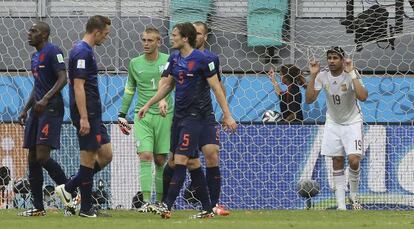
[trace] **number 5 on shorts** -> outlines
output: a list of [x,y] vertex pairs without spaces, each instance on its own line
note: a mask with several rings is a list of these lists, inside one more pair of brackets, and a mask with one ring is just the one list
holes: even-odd
[[181,146],[184,147],[188,147],[190,143],[190,134],[183,134],[183,140]]

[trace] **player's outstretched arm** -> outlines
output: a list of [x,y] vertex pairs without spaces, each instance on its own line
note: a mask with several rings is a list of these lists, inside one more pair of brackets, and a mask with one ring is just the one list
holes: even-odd
[[306,103],[308,103],[309,104],[314,102],[317,98],[319,94],[320,90],[316,90],[315,87],[315,81],[320,70],[320,66],[319,62],[315,60],[311,60],[309,64],[309,68],[311,77],[308,85],[306,91]]
[[227,102],[223,91],[221,87],[221,85],[218,79],[217,74],[216,74],[211,77],[207,78],[207,80],[215,95],[216,99],[220,106],[223,112],[223,120],[224,128],[233,132],[237,129],[237,125],[230,112],[229,107]]
[[139,110],[138,115],[139,118],[143,118],[150,107],[154,104],[159,102],[160,100],[164,98],[173,90],[174,86],[174,80],[172,76],[168,74],[168,77],[162,77],[159,82],[157,93]]
[[354,62],[350,59],[346,59],[344,65],[345,63],[345,72],[349,73],[349,74],[352,79],[353,86],[356,94],[356,98],[361,101],[366,101],[366,100],[368,97],[368,92],[364,86],[361,81],[361,77],[358,71],[354,68],[353,63]]
[[43,113],[43,112],[46,108],[49,101],[56,93],[60,92],[67,82],[67,75],[66,70],[61,70],[57,72],[58,79],[57,80],[53,87],[45,94],[41,100],[37,101],[35,105],[34,104],[34,109],[35,113],[39,115]]
[[75,78],[74,81],[74,91],[76,104],[80,115],[80,128],[79,133],[82,137],[83,136],[88,134],[90,130],[90,126],[89,124],[87,111],[86,104],[86,98],[85,91],[84,87],[85,81],[84,79]]
[[35,90],[33,86],[33,88],[30,95],[28,100],[25,105],[23,109],[20,113],[18,117],[18,122],[22,125],[24,125],[27,117],[27,113],[33,105],[35,101],[34,95],[35,97]]

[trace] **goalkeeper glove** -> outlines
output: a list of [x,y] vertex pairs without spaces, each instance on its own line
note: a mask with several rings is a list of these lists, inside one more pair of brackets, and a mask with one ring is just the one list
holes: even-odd
[[122,133],[126,135],[129,135],[131,131],[131,128],[127,120],[125,119],[126,115],[127,114],[119,113],[118,118],[118,125]]

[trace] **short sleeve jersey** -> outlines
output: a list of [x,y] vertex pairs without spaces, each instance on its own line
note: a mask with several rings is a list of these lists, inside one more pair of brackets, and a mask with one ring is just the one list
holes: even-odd
[[171,54],[162,75],[164,77],[168,77],[168,75],[172,75],[175,81],[176,90],[175,93],[175,108],[174,113],[175,117],[180,118],[188,116],[205,116],[213,113],[212,103],[210,89],[207,79],[213,76],[217,73],[216,67],[213,60],[207,56],[200,50],[193,50],[188,56],[182,57],[179,51],[177,51]]
[[101,103],[99,90],[98,85],[98,70],[97,65],[92,47],[88,45],[85,41],[78,41],[74,46],[70,52],[69,59],[69,90],[70,106],[71,114],[72,118],[78,118],[79,114],[75,99],[74,88],[74,80],[76,78],[85,80],[84,86],[86,98],[86,106],[88,114],[88,117],[101,117],[102,113]]
[[288,89],[280,95],[280,108],[282,115],[283,119],[286,119],[290,114],[295,113],[296,117],[297,118],[291,121],[303,121],[303,116],[301,106],[302,100],[302,96],[299,85],[293,84],[289,86],[288,85]]

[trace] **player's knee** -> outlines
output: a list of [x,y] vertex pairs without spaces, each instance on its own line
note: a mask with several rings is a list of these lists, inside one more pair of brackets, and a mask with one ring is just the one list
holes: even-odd
[[205,157],[207,167],[214,167],[219,165],[219,146],[217,145],[205,145],[207,146],[203,146],[202,150]]
[[354,170],[358,170],[359,169],[361,157],[358,155],[351,155],[348,157],[349,163],[350,168]]
[[346,159],[342,156],[337,156],[339,157],[332,157],[333,165],[333,169],[336,170],[343,169],[344,167],[344,159]]
[[201,163],[199,159],[190,159],[189,161],[188,159],[187,166],[189,170],[193,170],[198,168],[201,167]]

